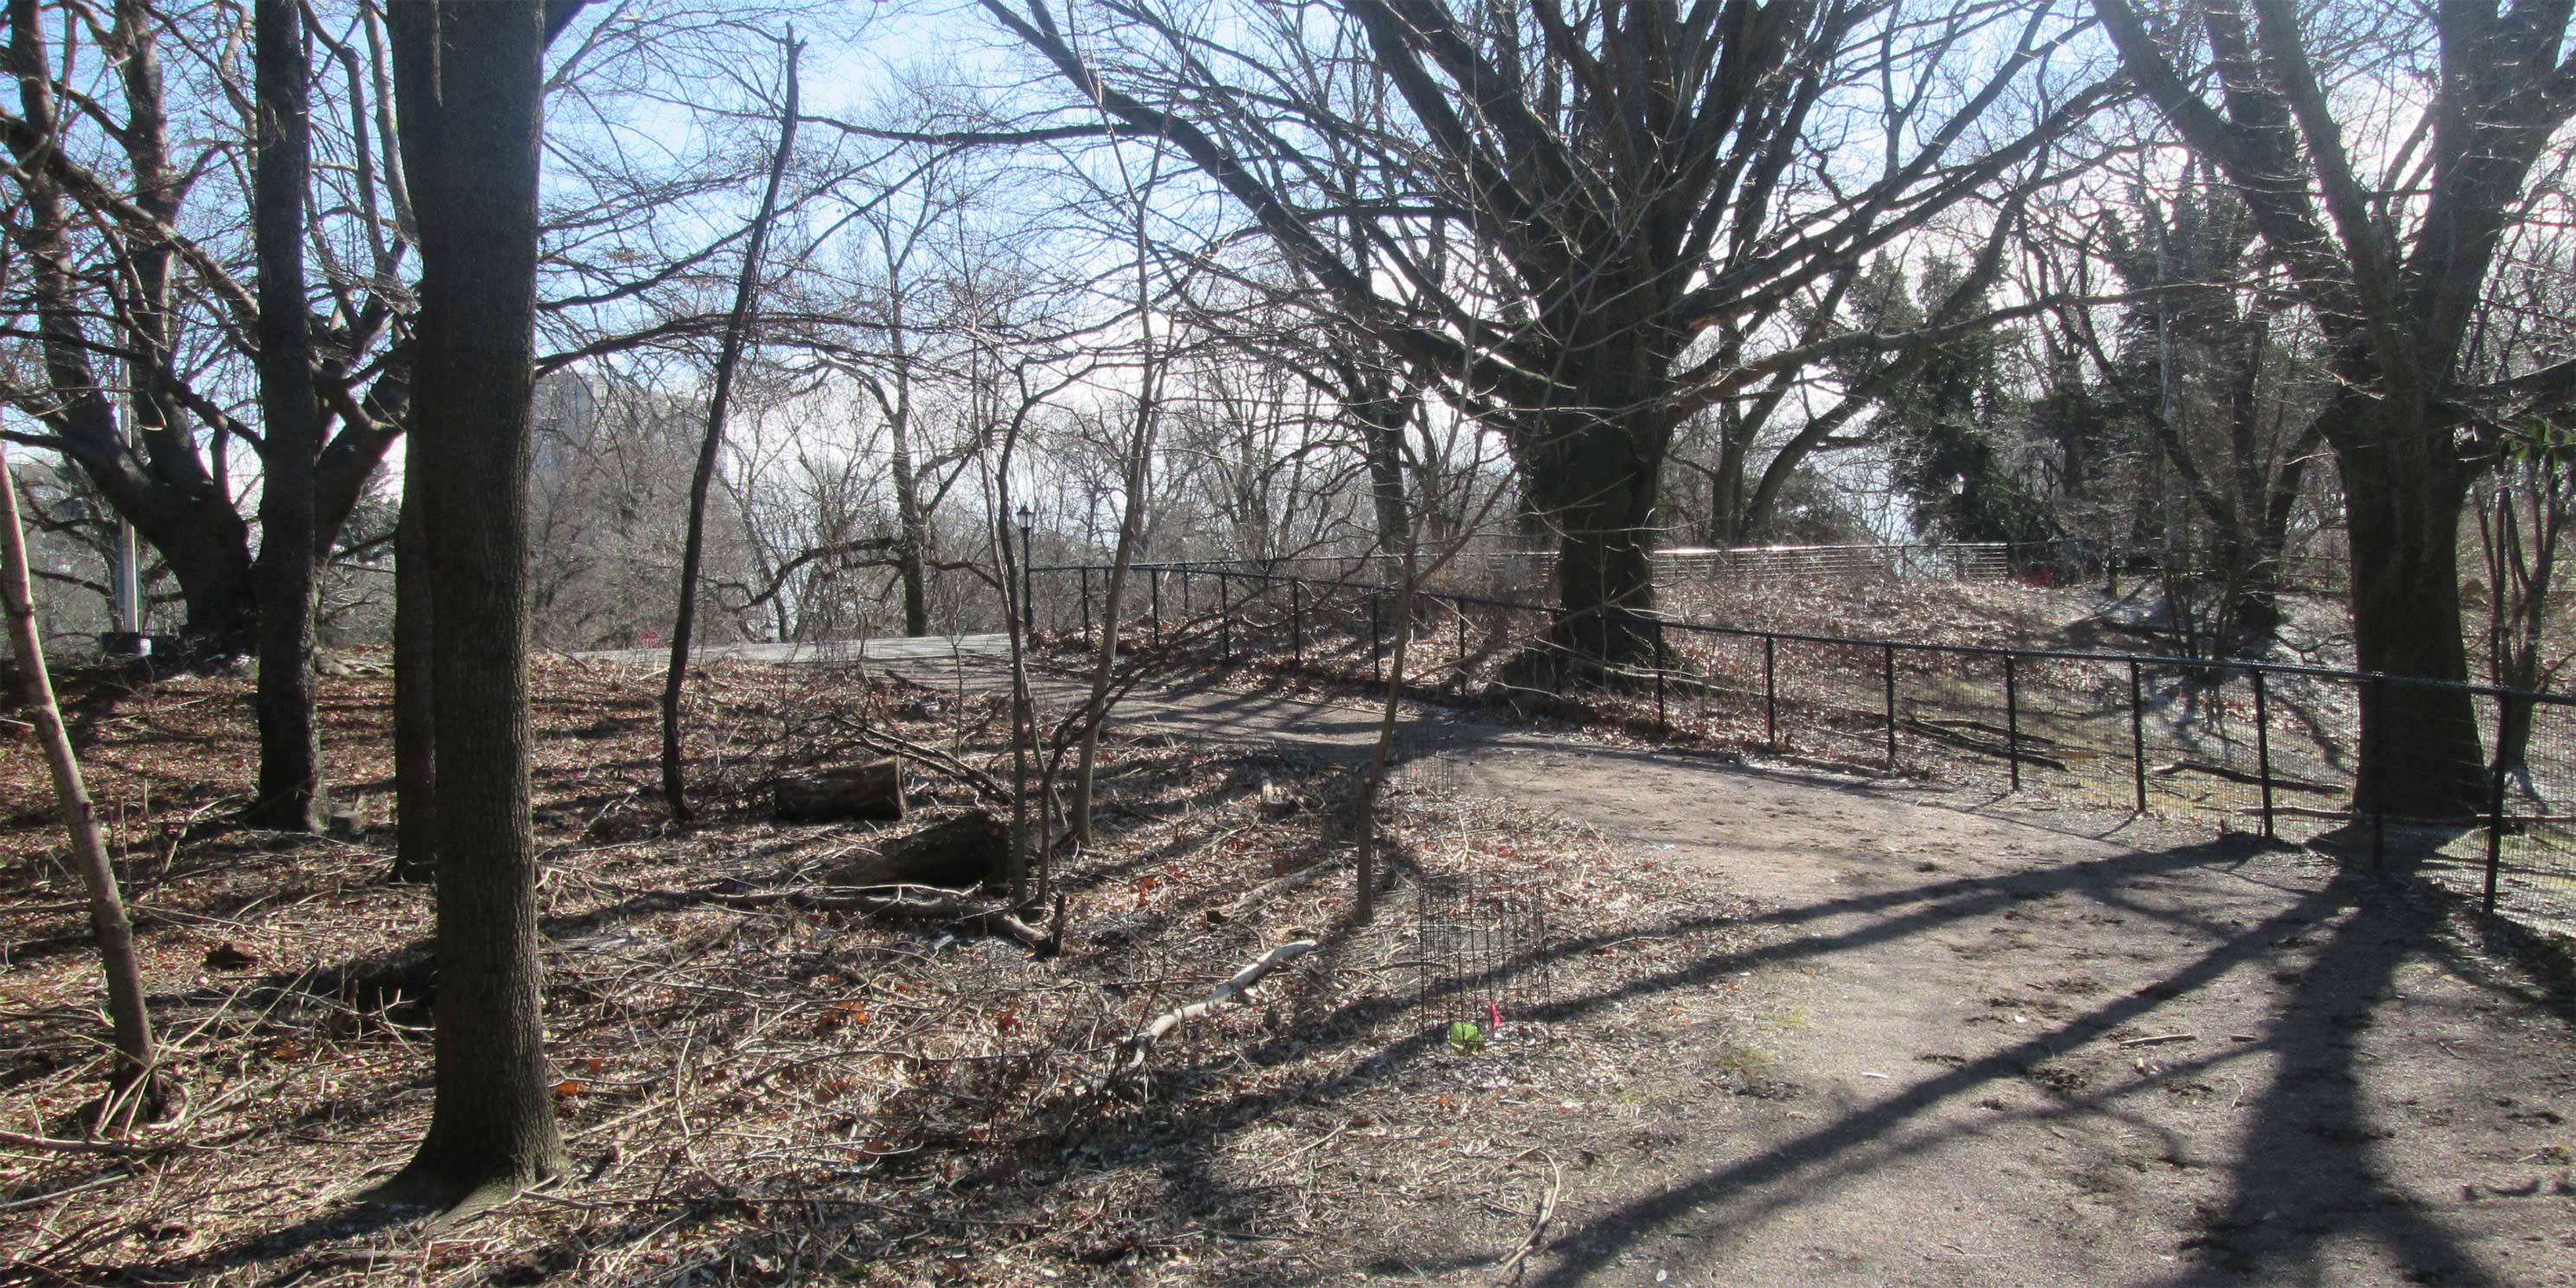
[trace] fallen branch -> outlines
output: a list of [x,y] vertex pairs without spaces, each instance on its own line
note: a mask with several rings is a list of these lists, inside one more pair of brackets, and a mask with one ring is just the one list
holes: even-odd
[[844,718],[835,721],[854,741],[880,754],[913,761],[917,765],[965,785],[986,802],[1008,806],[1012,795],[989,775],[938,749],[887,732],[864,722]]
[[0,1145],[66,1152],[85,1152],[132,1156],[152,1153],[176,1147],[179,1142],[145,1145],[108,1141],[95,1141],[44,1137],[0,1130]]
[[[2068,769],[2067,761],[2060,756],[2023,749],[2016,753],[2006,742],[1975,737],[1956,726],[1967,725],[1974,727],[1972,722],[1932,721],[1909,718],[1899,721],[1900,727],[1916,734],[1969,751],[1999,759],[2018,759],[2021,763],[2059,770]],[[2024,734],[2023,742],[2039,741]]]
[[1341,865],[1343,861],[1337,857],[1319,861],[1255,887],[1224,907],[1219,914],[1224,921],[1238,919],[1264,906],[1276,897],[1311,883],[1326,873]]
[[1142,1068],[1154,1044],[1185,1023],[1203,1017],[1243,995],[1284,964],[1318,950],[1314,940],[1295,940],[1278,946],[1244,967],[1201,1000],[1162,1013],[1143,1029],[1119,1043],[1120,1060],[1095,1083],[1095,1090],[1105,1089],[1121,1078]]
[[1060,951],[1066,914],[1066,898],[1057,896],[1049,930],[1041,931],[1021,918],[1014,910],[994,908],[972,901],[966,892],[919,886],[873,887],[821,887],[781,891],[733,892],[704,891],[675,897],[733,907],[791,906],[813,911],[855,911],[879,918],[965,928],[1013,939],[1043,956]]
[[[2350,809],[2332,809],[2287,805],[2274,805],[2269,812],[2276,816],[2337,821],[2354,821],[2360,816]],[[2267,812],[2260,806],[2238,807],[2233,813],[2242,816],[2257,816]]]
[[[2261,785],[2265,780],[2262,775],[2206,762],[2184,759],[2161,765],[2149,771],[2153,776],[2170,777],[2186,772],[2195,772],[2244,784]],[[2275,773],[2268,779],[2274,789],[2320,795],[2342,795],[2344,788],[2287,777]]]
[[1498,1280],[1502,1282],[1518,1282],[1526,1259],[1539,1245],[1556,1207],[1562,1188],[1562,1168],[1551,1156],[1549,1160],[1550,1178],[1537,1206],[1531,1230],[1515,1250],[1498,1269]]

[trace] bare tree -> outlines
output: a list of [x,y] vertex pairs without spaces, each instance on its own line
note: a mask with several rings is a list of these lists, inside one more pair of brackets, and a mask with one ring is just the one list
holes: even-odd
[[258,720],[262,753],[258,789],[248,818],[266,827],[309,832],[318,824],[319,746],[313,720],[313,636],[316,587],[316,462],[322,443],[305,264],[311,154],[308,42],[302,0],[257,0],[254,20],[257,120],[253,239],[258,266],[259,333],[257,355],[266,474],[260,507]]
[[[2120,0],[2096,0],[2096,8],[2129,74],[2187,146],[2234,186],[2264,244],[2325,336],[2334,391],[2315,419],[2342,472],[2351,548],[2354,639],[2362,668],[2454,682],[2468,679],[2457,562],[2460,519],[2473,480],[2494,459],[2498,426],[2576,393],[2576,362],[2488,383],[2466,378],[2461,360],[2490,270],[2544,153],[2576,110],[2576,63],[2560,60],[2570,11],[2550,4],[2444,4],[2433,10],[2429,43],[2410,14],[2402,31],[2377,31],[2342,9],[2304,10],[2284,0],[2229,0],[2167,11]],[[2428,816],[2457,815],[2480,806],[2485,776],[2472,699],[2465,689],[2408,685],[2365,688],[2360,789],[2369,808]],[[2353,119],[2326,81],[2339,65],[2370,76],[2375,86],[2422,85],[2419,124],[2409,129]]]
[[1146,522],[1156,443],[1163,421],[1162,397],[1170,353],[1168,339],[1157,339],[1155,253],[1149,230],[1152,203],[1163,176],[1158,157],[1150,157],[1142,179],[1131,177],[1125,155],[1114,151],[1131,219],[1132,324],[1135,329],[1135,384],[1124,431],[1115,435],[1113,446],[1121,480],[1119,519],[1103,603],[1103,629],[1093,662],[1089,693],[1082,716],[1071,808],[1074,838],[1086,851],[1093,843],[1092,811],[1099,732],[1109,713],[1119,648],[1118,627],[1131,569]]
[[[2571,658],[2550,648],[2550,608],[2564,543],[2576,514],[2575,442],[2565,427],[2544,423],[2514,436],[2477,521],[2488,584],[2485,628],[2488,680],[2499,685],[2532,690],[2548,689]],[[2504,727],[2498,734],[2503,766],[2525,766],[2534,710],[2529,702],[2509,702],[2503,706]]]
[[[400,428],[409,389],[408,351],[393,341],[402,293],[401,189],[388,166],[383,64],[358,52],[377,30],[365,10],[340,33],[298,21],[294,6],[258,5],[246,31],[238,5],[172,11],[150,0],[72,7],[50,22],[44,0],[8,0],[9,53],[20,111],[0,113],[20,214],[5,231],[32,263],[12,310],[35,324],[8,334],[32,345],[40,380],[0,379],[0,398],[42,427],[16,441],[64,453],[168,563],[185,597],[189,633],[209,649],[237,653],[253,646],[264,577],[283,579],[277,594],[290,604],[358,502]],[[256,562],[233,453],[252,452],[282,520],[298,523],[309,490],[311,525],[302,542],[262,543]],[[227,390],[248,382],[254,366],[282,408],[312,407],[273,434],[246,422]],[[312,130],[342,125],[332,139],[341,163],[298,184],[299,157],[309,161]],[[241,95],[234,52],[249,47],[258,60],[255,93]],[[318,291],[301,276],[303,251],[329,252]],[[228,212],[255,209],[252,255],[235,253],[243,230]],[[302,378],[283,368],[298,330],[309,338]],[[105,84],[67,83],[68,68],[112,67]],[[316,79],[305,49],[327,50],[337,74]],[[172,38],[186,64],[173,85],[163,45]],[[258,153],[257,176],[226,162],[240,152]],[[288,780],[302,777],[290,745],[278,759]],[[236,275],[245,258],[260,266],[255,287]],[[331,216],[325,225],[304,222],[303,206]],[[56,51],[49,29],[74,43]]]
[[[1358,323],[1443,384],[1511,444],[1527,504],[1560,539],[1558,646],[1595,667],[1641,658],[1654,641],[1650,560],[1661,471],[1675,428],[1693,412],[1839,348],[1905,348],[1915,337],[1842,334],[1753,351],[1791,302],[2013,171],[2100,97],[2091,89],[2051,98],[2018,127],[1999,126],[2009,91],[2037,77],[2071,29],[2044,6],[1992,9],[1864,3],[1569,6],[1394,0],[1251,6],[1217,39],[1174,5],[1067,6],[984,0],[983,7],[1081,96],[1082,109],[1169,145],[1230,196]],[[1377,130],[1335,70],[1365,59],[1403,115]],[[1825,133],[1870,129],[1873,164],[1837,164]],[[1322,138],[1364,150],[1363,165],[1322,166]],[[1435,233],[1457,240],[1473,273],[1424,251]],[[1345,222],[1357,215],[1371,256],[1355,262]]]
[[705,433],[691,485],[679,583],[679,601],[671,636],[669,665],[662,697],[661,775],[663,795],[675,818],[685,821],[691,817],[683,779],[680,714],[696,612],[707,494],[717,469],[735,376],[757,301],[764,248],[777,210],[780,187],[795,145],[801,48],[791,26],[786,36],[779,137],[747,244],[724,337],[716,362]]
[[538,949],[535,854],[529,809],[526,539],[544,50],[551,34],[578,12],[579,0],[398,0],[391,14],[404,158],[418,218],[423,271],[415,342],[422,395],[413,410],[434,495],[432,617],[438,803],[436,1069],[433,1118],[417,1153],[380,1194],[453,1212],[476,1210],[563,1170],[563,1148],[547,1080]]
[[152,1099],[149,1085],[157,1055],[130,923],[81,770],[54,695],[30,595],[26,547],[4,443],[0,445],[0,610],[4,610],[36,737],[45,754],[55,789],[58,811],[88,898],[91,924],[105,974],[116,1058],[110,1064],[110,1090],[97,1121],[102,1130],[114,1130]]

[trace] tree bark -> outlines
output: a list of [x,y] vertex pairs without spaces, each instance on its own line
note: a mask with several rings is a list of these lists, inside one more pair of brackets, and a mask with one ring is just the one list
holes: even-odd
[[393,876],[400,881],[423,881],[435,874],[437,852],[436,815],[434,650],[431,605],[435,576],[429,539],[435,525],[428,515],[436,450],[416,429],[411,433],[396,540],[394,647],[394,711],[397,837]]
[[1537,418],[1537,430],[1512,436],[1523,489],[1558,542],[1559,611],[1548,641],[1555,658],[1525,655],[1521,671],[1544,664],[1569,678],[1598,682],[1610,668],[1651,664],[1656,657],[1655,592],[1651,564],[1656,504],[1663,463],[1674,429],[1648,390],[1613,387],[1595,391],[1585,407],[1558,410]]
[[438,789],[436,1084],[432,1122],[418,1152],[382,1195],[461,1213],[482,1207],[563,1170],[563,1148],[552,1105],[543,1035],[534,849],[529,814],[526,568],[544,7],[538,0],[397,0],[392,11],[403,150],[421,233],[422,265],[414,417],[441,455],[433,476],[432,674],[437,700],[434,765]]
[[802,48],[788,30],[781,131],[737,280],[735,296],[717,358],[706,428],[691,485],[677,607],[661,704],[662,730],[660,769],[663,795],[675,819],[686,822],[694,815],[687,802],[683,764],[680,709],[689,662],[703,549],[705,504],[719,458],[732,387],[757,295],[760,267],[786,165],[793,150],[798,112],[798,60]]
[[[2462,633],[2456,541],[2469,484],[2468,470],[2424,460],[2397,466],[2385,450],[2338,452],[2344,478],[2351,557],[2352,606],[2357,663],[2362,670],[2462,684],[2470,678]],[[2486,796],[2484,759],[2472,695],[2465,689],[2391,682],[2363,687],[2358,803],[2367,811],[2438,819],[2475,813]],[[2373,425],[2381,442],[2425,441],[2423,437]]]
[[135,1084],[149,1077],[157,1055],[129,921],[89,794],[50,683],[30,593],[26,550],[4,443],[0,445],[0,610],[4,610],[37,737],[47,757],[59,813],[88,897],[91,923],[105,975],[116,1058],[111,1067],[109,1104],[138,1094]]
[[891,450],[889,467],[897,514],[898,538],[895,548],[895,561],[902,597],[905,636],[920,637],[931,634],[926,565],[932,535],[920,494],[920,481],[913,441],[913,391],[903,306],[903,291],[888,237],[889,276],[897,280],[892,284],[888,333],[895,360],[893,397],[884,400]]
[[314,723],[313,635],[316,559],[315,472],[320,436],[304,259],[310,163],[309,70],[299,0],[257,0],[254,16],[257,124],[253,236],[258,267],[260,400],[265,434],[261,551],[256,567],[259,626],[257,717],[261,757],[257,795],[246,816],[255,825],[279,830],[314,831],[320,782],[319,746]]
[[[1405,462],[1405,435],[1419,396],[1397,393],[1392,379],[1383,371],[1363,371],[1354,363],[1344,363],[1345,407],[1356,420],[1369,477],[1380,553],[1400,557],[1414,542],[1414,507],[1407,493]],[[1426,510],[1433,498],[1425,497],[1421,499]]]

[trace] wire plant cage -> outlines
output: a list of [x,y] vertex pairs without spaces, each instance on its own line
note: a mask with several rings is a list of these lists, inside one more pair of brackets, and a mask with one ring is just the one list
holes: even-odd
[[1435,736],[1401,739],[1390,785],[1418,799],[1432,825],[1431,834],[1417,838],[1412,857],[1415,910],[1411,959],[1416,965],[1416,1007],[1438,1026],[1469,1025],[1476,1041],[1544,1005],[1550,996],[1552,969],[1545,947],[1548,937],[1547,892],[1534,880],[1496,873],[1480,851],[1468,796],[1462,791],[1458,760],[1449,744]]

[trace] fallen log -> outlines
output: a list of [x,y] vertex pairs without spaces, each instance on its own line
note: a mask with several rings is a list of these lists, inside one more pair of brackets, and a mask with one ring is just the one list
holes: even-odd
[[898,820],[904,816],[904,786],[900,760],[890,758],[796,774],[778,779],[774,785],[774,815],[781,820],[797,822],[827,822],[859,819]]
[[[2262,775],[2208,762],[2182,759],[2158,766],[2148,772],[2153,776],[2170,777],[2187,772],[2194,772],[2249,785],[2260,785],[2264,780]],[[2344,788],[2283,776],[2275,772],[2268,780],[2276,790],[2331,796],[2344,794]]]
[[[2009,760],[2016,758],[2007,743],[1974,737],[1954,726],[1965,722],[1935,722],[1908,718],[1899,721],[1900,727],[1918,735],[1990,757]],[[2024,749],[2017,752],[2020,763],[2060,770],[2069,768],[2061,756]],[[2025,734],[2024,742],[2035,740]]]
[[813,911],[854,911],[889,920],[925,923],[1011,938],[1042,956],[1060,951],[1067,912],[1067,899],[1057,895],[1048,929],[1041,931],[1012,909],[995,908],[972,901],[964,891],[906,886],[872,888],[821,887],[778,891],[729,892],[705,891],[688,897],[729,907],[790,906]]
[[970,889],[1005,880],[1011,835],[1007,823],[984,811],[975,809],[883,843],[875,854],[855,858],[829,874],[832,885],[859,887],[910,885]]
[[1143,1067],[1153,1045],[1187,1022],[1204,1017],[1224,1005],[1241,997],[1282,965],[1318,950],[1317,941],[1300,939],[1281,944],[1244,967],[1201,1000],[1161,1013],[1149,1025],[1118,1043],[1119,1059],[1095,1084],[1094,1090],[1104,1090]]
[[[2269,812],[2278,817],[2311,819],[2331,821],[2356,821],[2359,817],[2351,809],[2331,810],[2312,807],[2277,804]],[[2237,807],[2231,811],[2234,815],[2250,817],[2263,815],[2267,811],[2259,806]]]
[[2043,734],[2027,730],[2014,731],[2008,726],[1999,726],[1986,721],[1962,718],[1915,717],[1921,724],[1946,729],[1984,733],[1999,738],[2017,737],[2020,743],[2054,747],[2058,744],[2056,740]]

